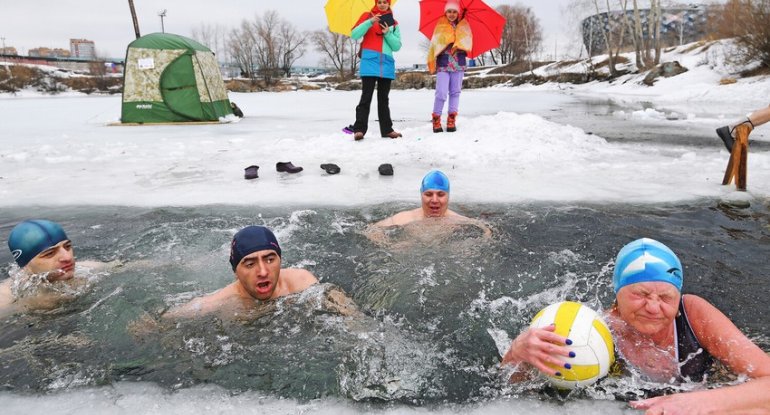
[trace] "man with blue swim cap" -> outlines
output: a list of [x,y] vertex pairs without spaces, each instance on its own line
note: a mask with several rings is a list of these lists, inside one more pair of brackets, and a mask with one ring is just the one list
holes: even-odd
[[[750,380],[741,384],[656,397],[628,402],[633,408],[645,410],[650,414],[741,413],[765,413],[770,406],[770,357],[739,330],[728,317],[706,300],[696,295],[681,293],[683,282],[683,267],[677,255],[665,245],[653,239],[643,238],[627,243],[616,256],[613,280],[616,301],[606,316],[613,335],[618,357],[623,364],[638,369],[629,372],[639,374],[656,383],[701,382],[708,373],[715,359],[736,375],[744,376]],[[503,358],[503,364],[514,364],[524,367],[534,367],[546,374],[559,377],[564,370],[570,370],[576,354],[567,348],[571,341],[556,333],[556,327],[552,325],[546,328],[526,329],[513,342]]]
[[281,268],[281,249],[273,232],[264,226],[247,226],[235,234],[231,242],[229,261],[236,278],[234,282],[215,292],[192,300],[186,304],[171,309],[163,316],[169,318],[185,318],[201,316],[215,312],[230,312],[237,313],[253,307],[255,300],[265,301],[303,291],[319,281],[312,273],[303,269]]
[[376,223],[375,226],[385,227],[388,226],[399,226],[429,218],[437,218],[453,216],[459,218],[466,218],[448,209],[449,200],[450,184],[448,177],[442,172],[438,170],[432,170],[423,177],[420,188],[421,198],[422,204],[420,208],[401,212],[393,216]]
[[[75,276],[76,264],[72,243],[61,226],[55,222],[43,219],[35,219],[21,222],[14,227],[9,235],[7,243],[13,257],[20,269],[20,272],[0,283],[0,314],[11,312],[15,309],[51,308],[61,299],[51,295],[42,295],[25,297],[23,301],[15,296],[11,289],[14,279],[26,278],[33,275],[44,275],[44,282],[51,283],[69,282]],[[95,262],[89,262],[85,265],[90,268],[96,268],[104,264]]]

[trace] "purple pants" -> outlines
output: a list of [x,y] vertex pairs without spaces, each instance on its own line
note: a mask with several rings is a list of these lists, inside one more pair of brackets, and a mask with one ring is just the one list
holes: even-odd
[[433,113],[438,114],[442,114],[444,104],[447,98],[447,93],[449,96],[448,113],[458,112],[459,101],[464,73],[462,70],[455,72],[437,72],[436,79],[436,86]]

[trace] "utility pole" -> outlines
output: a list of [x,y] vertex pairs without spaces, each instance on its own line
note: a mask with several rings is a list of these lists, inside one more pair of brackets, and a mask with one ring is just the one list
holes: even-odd
[[0,37],[0,38],[2,41],[2,54],[6,54],[5,48],[6,49],[5,41],[5,37]]
[[130,10],[132,17],[135,34],[137,39],[141,37],[136,14],[134,5],[133,0],[128,0]]
[[161,19],[162,33],[165,33],[164,24],[164,18],[166,15],[167,11],[168,10],[164,9],[158,12],[158,17],[159,15]]

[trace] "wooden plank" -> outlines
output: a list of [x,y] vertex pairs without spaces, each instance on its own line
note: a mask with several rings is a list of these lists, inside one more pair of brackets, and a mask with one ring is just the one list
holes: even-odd
[[[734,169],[733,165],[734,165],[735,158],[732,153],[731,153],[725,173],[723,179],[722,185],[728,185],[731,183],[734,173]],[[735,150],[735,147],[732,149]]]
[[747,167],[748,145],[748,137],[751,131],[750,126],[741,123],[736,129],[736,137],[737,139],[735,143],[738,147],[740,159],[736,174],[736,185],[738,190],[745,191],[747,187]]

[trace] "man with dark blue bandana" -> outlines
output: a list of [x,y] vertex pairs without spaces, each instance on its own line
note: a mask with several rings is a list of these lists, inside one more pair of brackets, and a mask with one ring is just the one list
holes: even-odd
[[255,300],[265,301],[302,291],[319,281],[307,269],[281,268],[281,249],[275,236],[268,228],[261,226],[247,226],[234,235],[232,242],[229,261],[235,275],[235,281],[216,292],[194,299],[186,304],[173,308],[163,315],[167,318],[185,318],[202,316],[215,312],[242,311],[254,306]]

